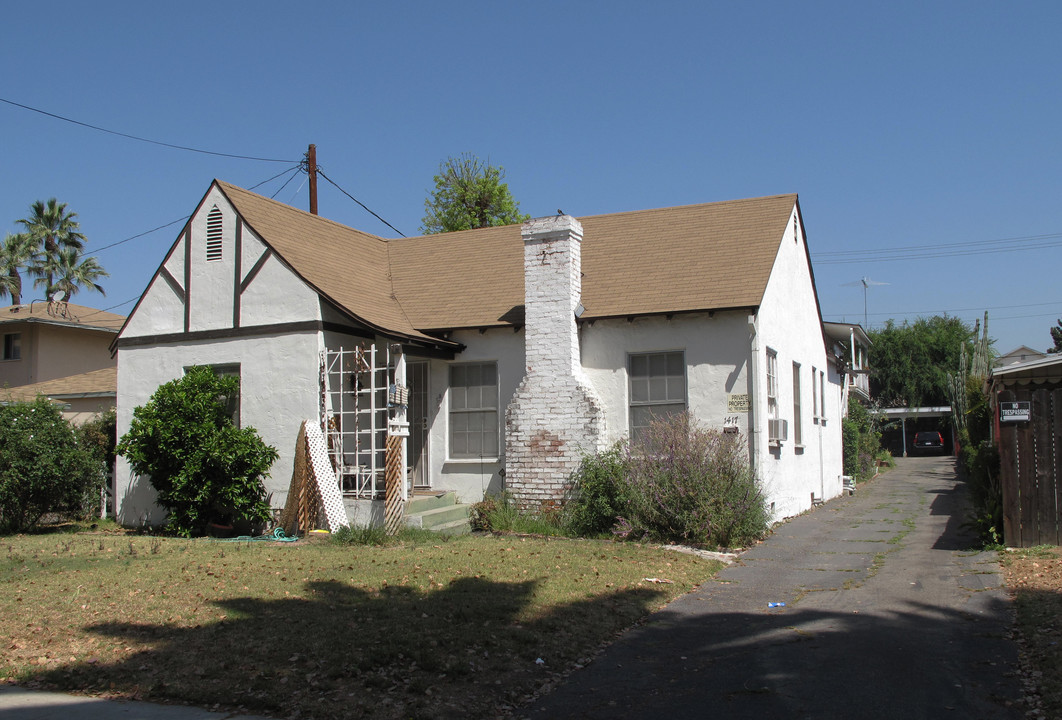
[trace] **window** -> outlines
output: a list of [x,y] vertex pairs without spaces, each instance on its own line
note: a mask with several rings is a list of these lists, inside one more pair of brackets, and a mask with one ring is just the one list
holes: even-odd
[[820,417],[819,410],[819,397],[818,380],[819,374],[817,369],[813,365],[811,370],[812,384],[813,412],[813,423],[817,423]]
[[21,333],[4,334],[4,339],[3,360],[19,360],[21,357]]
[[799,447],[802,443],[802,421],[800,367],[799,363],[793,362],[793,393],[794,405],[793,428],[793,442]]
[[825,424],[826,418],[825,393],[824,385],[825,383],[825,372],[820,370],[819,373],[819,414],[821,422]]
[[[240,389],[238,388],[235,396],[221,398],[225,403],[226,414],[230,416],[237,427],[241,427],[240,410]],[[228,364],[210,365],[208,366],[217,377],[226,377],[231,376],[236,377],[238,383],[241,379],[241,367],[239,363]],[[185,367],[185,373],[191,368]]]
[[489,363],[450,365],[450,401],[449,408],[450,442],[450,457],[455,459],[470,458],[496,458],[499,454],[498,380],[496,363]]
[[777,365],[777,352],[768,348],[767,351],[767,394],[768,416],[772,418],[778,418],[778,388]]
[[686,410],[686,387],[684,351],[635,354],[629,355],[630,408],[630,433],[632,442],[636,444],[641,440],[652,421],[681,413]]
[[212,261],[221,260],[223,256],[222,249],[222,213],[215,205],[209,213],[207,219],[206,261]]

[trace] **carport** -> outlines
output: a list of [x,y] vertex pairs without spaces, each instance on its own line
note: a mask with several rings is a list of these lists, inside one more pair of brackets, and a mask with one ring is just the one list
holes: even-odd
[[[903,456],[907,458],[907,421],[928,418],[949,417],[952,413],[951,406],[935,406],[937,407],[895,408],[883,408],[873,411],[874,415],[883,416],[890,420],[900,419],[901,424]],[[952,450],[954,453],[954,443],[952,443]]]

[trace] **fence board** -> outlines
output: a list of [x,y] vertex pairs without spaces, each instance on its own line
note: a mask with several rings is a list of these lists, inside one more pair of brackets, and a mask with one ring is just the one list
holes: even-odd
[[[1017,463],[1017,429],[1011,424],[1002,424],[1000,428],[998,447],[1000,452],[1000,477],[1003,505],[1004,543],[1011,547],[1021,547],[1021,532],[1019,506]],[[1013,402],[1013,393],[1009,389],[998,392],[998,402]]]
[[1045,544],[1056,545],[1058,540],[1056,524],[1055,487],[1053,472],[1054,463],[1053,459],[1054,449],[1052,440],[1054,427],[1053,405],[1050,392],[1045,389],[1038,389],[1032,393],[1032,421],[1030,422],[1033,441],[1033,465],[1036,494],[1033,499],[1036,505],[1036,526],[1035,530],[1036,544]]
[[[1031,423],[1021,423],[1017,430],[1017,459],[1020,527],[1021,547],[1029,547],[1037,544],[1038,536],[1036,529],[1037,516],[1035,499],[1037,495],[1036,478],[1034,459],[1034,444]],[[1031,391],[1022,387],[1015,394],[1018,401],[1031,401]]]

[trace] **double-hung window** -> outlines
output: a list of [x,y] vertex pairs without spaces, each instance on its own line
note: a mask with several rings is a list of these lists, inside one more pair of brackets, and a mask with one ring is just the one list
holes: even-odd
[[773,350],[768,348],[766,355],[767,363],[766,376],[767,384],[766,388],[768,416],[770,418],[777,418],[779,413],[778,402],[778,386],[777,353]]
[[449,408],[450,442],[450,457],[454,459],[495,458],[499,456],[498,383],[497,365],[493,362],[481,363],[459,364],[450,365],[450,399]]
[[630,391],[630,435],[633,443],[638,444],[653,421],[679,414],[686,410],[686,381],[684,355],[683,351],[630,354],[628,360]]
[[21,357],[21,333],[10,333],[4,335],[3,360],[19,360]]
[[793,428],[793,442],[799,447],[802,443],[802,427],[801,384],[800,371],[801,367],[799,363],[793,362],[793,395],[794,405]]

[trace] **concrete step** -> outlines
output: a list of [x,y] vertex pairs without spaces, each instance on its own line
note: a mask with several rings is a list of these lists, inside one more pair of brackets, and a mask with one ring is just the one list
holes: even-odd
[[456,522],[468,523],[470,506],[465,504],[453,504],[448,506],[435,508],[421,512],[411,513],[407,512],[405,518],[407,525],[430,530],[434,530],[441,526]]
[[407,503],[406,510],[407,515],[420,513],[442,507],[452,506],[457,504],[456,493],[452,491],[441,491],[432,493],[415,493],[411,495]]

